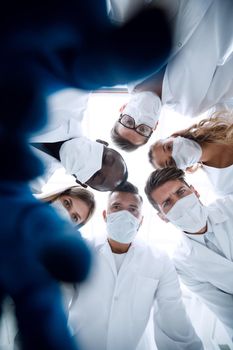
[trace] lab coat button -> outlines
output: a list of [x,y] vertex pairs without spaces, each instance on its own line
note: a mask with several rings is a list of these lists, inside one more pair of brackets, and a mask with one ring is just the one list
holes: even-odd
[[114,301],[118,301],[118,296],[115,296],[114,299]]
[[181,47],[182,45],[182,43],[180,42],[178,42],[178,47]]

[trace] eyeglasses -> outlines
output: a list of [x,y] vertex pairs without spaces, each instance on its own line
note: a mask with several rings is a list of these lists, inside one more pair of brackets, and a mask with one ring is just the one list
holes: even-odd
[[150,127],[144,124],[141,124],[137,126],[135,126],[135,120],[130,116],[126,114],[121,114],[119,120],[117,121],[125,127],[129,129],[135,130],[137,133],[147,138],[149,138],[153,132],[153,129]]

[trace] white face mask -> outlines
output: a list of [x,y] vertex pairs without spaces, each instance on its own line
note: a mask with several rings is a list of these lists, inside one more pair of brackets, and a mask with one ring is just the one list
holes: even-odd
[[140,221],[133,215],[128,211],[126,210],[121,210],[121,211],[108,214],[106,222],[108,235],[109,237],[110,238],[118,242],[127,244],[132,242],[134,239],[136,235],[140,225]]
[[172,157],[174,160],[176,164],[177,168],[184,169],[197,163],[200,159],[202,155],[202,150],[200,146],[197,142],[179,136],[174,138],[173,142]]
[[132,95],[130,100],[124,109],[122,113],[131,116],[135,121],[136,125],[144,124],[154,129],[158,121],[161,109],[161,101],[159,97],[155,94],[151,92],[140,92]]
[[172,208],[165,215],[168,220],[178,228],[188,233],[196,233],[203,229],[207,223],[207,216],[208,216],[206,207],[202,205],[194,193],[184,197],[176,202]]

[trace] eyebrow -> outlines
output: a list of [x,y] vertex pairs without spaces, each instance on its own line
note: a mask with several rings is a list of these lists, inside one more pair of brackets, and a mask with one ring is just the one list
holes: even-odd
[[[174,192],[171,194],[176,194],[182,189],[186,187],[183,185],[181,186]],[[162,205],[168,200],[170,199],[170,195],[160,204]]]
[[114,203],[113,201],[110,205],[112,206],[113,205],[120,205],[121,203],[116,201]]

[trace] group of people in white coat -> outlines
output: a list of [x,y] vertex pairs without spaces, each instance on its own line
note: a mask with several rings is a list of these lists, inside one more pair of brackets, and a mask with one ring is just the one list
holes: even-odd
[[[192,325],[183,304],[177,273],[185,284],[204,301],[222,322],[233,340],[233,241],[232,232],[233,216],[231,195],[233,187],[231,173],[233,162],[232,114],[221,113],[174,134],[166,140],[159,140],[150,148],[149,157],[155,169],[146,182],[145,191],[148,198],[162,220],[169,221],[183,232],[183,239],[174,256],[174,265],[166,254],[140,241],[136,236],[143,220],[142,199],[136,187],[127,181],[128,172],[126,164],[121,154],[102,142],[90,140],[83,135],[81,124],[88,101],[89,94],[80,91],[68,90],[51,97],[49,108],[49,125],[31,139],[33,149],[42,158],[46,170],[44,176],[30,184],[39,198],[42,187],[53,173],[62,166],[74,177],[75,186],[89,186],[100,191],[110,191],[106,208],[103,214],[106,225],[106,235],[101,239],[92,242],[95,259],[93,270],[87,281],[81,285],[70,287],[71,295],[68,305],[68,324],[74,337],[84,350],[148,350],[153,348],[147,336],[147,324],[153,309],[154,340],[159,350],[200,350],[203,346]],[[122,149],[131,151],[147,143],[157,127],[162,106],[166,105],[185,115],[193,117],[217,105],[225,106],[233,96],[233,20],[233,2],[229,0],[193,0],[185,1],[181,0],[145,1],[137,1],[138,6],[161,6],[167,14],[174,32],[173,49],[169,58],[160,72],[129,87],[131,97],[127,105],[122,106],[120,115],[111,132],[113,141]],[[202,204],[197,191],[186,182],[183,169],[193,167],[197,163],[209,174],[214,187],[220,193],[228,196],[207,207]],[[79,203],[74,211],[71,206],[72,192],[53,192],[48,201],[60,200],[72,220],[84,225],[94,212],[94,199],[89,196],[89,208],[80,209]],[[129,16],[133,6],[133,0],[118,1],[109,0],[111,19],[120,22]],[[67,108],[61,108],[63,98],[68,102]],[[79,200],[87,204],[86,196]]]

